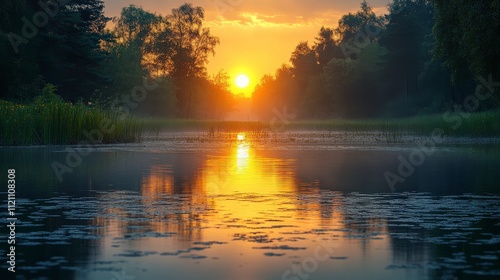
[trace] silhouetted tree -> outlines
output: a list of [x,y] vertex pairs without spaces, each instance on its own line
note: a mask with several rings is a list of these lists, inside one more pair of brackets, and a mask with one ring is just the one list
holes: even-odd
[[334,36],[334,30],[329,28],[321,27],[318,35],[315,39],[315,43],[313,47],[316,54],[317,62],[320,68],[324,67],[334,58],[339,59],[343,57],[342,51],[335,41]]
[[190,117],[193,98],[197,93],[197,89],[195,81],[200,78],[206,78],[206,66],[209,54],[215,55],[215,46],[220,43],[218,38],[210,34],[209,28],[203,28],[204,13],[204,9],[200,7],[194,7],[190,4],[185,4],[177,8],[172,10],[172,14],[167,18],[171,25],[173,46],[173,54],[172,59],[173,65],[171,75],[174,78],[179,89],[177,96],[178,106],[183,117]]
[[446,67],[452,72],[452,80],[456,83],[461,80],[473,77],[481,76],[486,77],[491,74],[496,77],[500,76],[500,33],[500,0],[485,0],[481,1],[467,0],[433,0],[436,11],[436,23],[434,27],[434,33],[437,39],[436,48],[436,57],[444,59]]
[[[0,49],[2,60],[0,73],[2,82],[1,87],[7,90],[8,96],[21,98],[34,95],[45,82],[57,85],[59,94],[72,101],[82,98],[87,98],[100,91],[110,80],[108,75],[103,70],[108,54],[100,47],[102,42],[108,39],[103,31],[109,18],[105,17],[103,11],[104,5],[102,0],[75,0],[69,1],[63,5],[54,0],[42,1],[2,1],[1,8],[2,18],[0,28],[0,34],[1,38]],[[37,22],[33,22],[35,12],[44,15],[37,18]],[[41,6],[50,6],[48,12]]]

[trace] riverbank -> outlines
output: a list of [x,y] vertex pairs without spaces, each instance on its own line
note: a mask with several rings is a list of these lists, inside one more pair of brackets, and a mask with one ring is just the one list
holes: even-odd
[[157,137],[163,132],[197,132],[204,137],[220,139],[229,134],[243,132],[253,139],[296,139],[288,134],[299,131],[317,132],[328,137],[346,137],[351,140],[360,137],[364,140],[358,142],[364,143],[366,139],[383,143],[397,143],[418,137],[431,137],[436,133],[441,137],[464,138],[468,142],[479,142],[489,139],[500,138],[500,111],[490,111],[471,114],[449,112],[438,115],[413,117],[404,119],[312,120],[288,121],[277,118],[266,122],[192,120],[141,118],[130,114],[126,115],[108,110],[79,103],[75,104],[67,103],[54,96],[46,96],[28,104],[18,104],[0,100],[0,146],[56,145],[97,144],[110,144],[140,142],[146,137]]
[[455,136],[478,137],[500,137],[500,110],[475,113],[451,112],[440,114],[398,119],[340,119],[318,120],[284,120],[277,118],[267,121],[221,121],[199,120],[177,120],[145,119],[145,129],[152,131],[203,131],[213,136],[226,133],[245,132],[262,137],[268,137],[286,131],[320,131],[354,133],[352,134],[377,132],[395,137],[407,135],[426,135],[437,129],[442,129],[446,135]]

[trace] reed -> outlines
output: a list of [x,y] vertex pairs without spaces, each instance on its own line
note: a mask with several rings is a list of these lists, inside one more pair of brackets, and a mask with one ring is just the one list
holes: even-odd
[[[0,100],[0,145],[8,146],[29,145],[44,145],[77,144],[82,142],[103,143],[133,142],[138,141],[143,133],[143,122],[132,115],[121,120],[118,114],[99,108],[93,108],[80,103],[74,104],[64,102],[55,95],[46,95],[28,104],[19,104]],[[99,131],[103,137],[91,137],[87,136],[93,131]],[[108,123],[112,129],[101,129],[103,123]]]
[[443,115],[436,115],[420,116],[402,119],[365,119],[353,120],[337,119],[292,121],[285,125],[273,127],[270,122],[254,121],[248,121],[178,120],[150,119],[145,121],[146,131],[205,131],[209,137],[219,137],[228,133],[245,132],[255,138],[264,138],[285,131],[303,130],[308,131],[327,131],[331,133],[338,132],[348,134],[379,134],[391,139],[397,140],[406,135],[430,135],[434,129],[443,129],[448,136],[485,137],[500,137],[500,110],[470,114],[465,118],[456,119],[458,115],[453,115],[453,120],[443,118]]
[[[344,133],[348,135],[371,134],[376,133],[391,141],[396,142],[406,135],[430,135],[435,128],[443,129],[447,136],[485,137],[500,137],[500,110],[470,114],[458,119],[456,114],[453,120],[444,121],[443,115],[421,116],[404,119],[377,119],[347,120],[339,119],[294,121],[278,127],[272,127],[271,122],[247,121],[182,120],[176,119],[165,119],[141,118],[131,115],[123,119],[117,114],[103,108],[95,107],[90,107],[81,103],[73,104],[62,101],[57,95],[48,93],[27,104],[20,104],[0,100],[0,145],[6,146],[19,145],[53,145],[78,144],[84,141],[104,144],[134,142],[140,141],[145,134],[159,135],[161,131],[198,131],[205,132],[208,137],[221,137],[233,133],[244,132],[253,138],[266,138],[284,131],[302,130],[311,131],[327,131],[331,133]],[[102,139],[89,139],[85,132],[99,131],[102,123],[108,123],[113,128],[108,131],[101,131]]]

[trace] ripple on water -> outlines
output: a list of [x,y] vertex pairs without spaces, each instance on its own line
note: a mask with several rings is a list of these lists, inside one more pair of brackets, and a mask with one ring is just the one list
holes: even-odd
[[[191,247],[181,250],[160,252],[152,251],[128,250],[120,251],[121,245],[150,238],[170,238],[180,236],[175,230],[163,231],[149,230],[148,223],[161,221],[166,224],[190,224],[194,221],[201,223],[208,220],[207,216],[215,214],[212,207],[183,208],[190,197],[186,195],[161,195],[161,201],[144,204],[144,198],[137,192],[112,191],[108,192],[96,192],[96,196],[77,198],[63,195],[47,199],[21,199],[23,207],[18,225],[24,229],[16,234],[22,246],[35,246],[46,245],[69,246],[76,240],[97,240],[111,237],[113,250],[119,250],[114,256],[120,258],[141,258],[155,255],[164,256],[175,256],[179,259],[201,260],[206,258],[219,259],[209,252],[214,246],[242,242],[254,243],[252,248],[269,257],[279,257],[288,254],[286,260],[300,261],[308,247],[302,246],[291,246],[289,242],[307,241],[324,238],[364,242],[371,239],[385,239],[444,247],[442,251],[450,254],[421,263],[388,264],[385,269],[394,270],[402,269],[457,270],[476,276],[500,276],[498,269],[500,250],[495,250],[500,242],[498,231],[500,216],[500,201],[497,196],[481,195],[472,195],[437,197],[426,194],[405,193],[376,195],[355,193],[349,194],[325,191],[315,194],[293,196],[295,203],[279,204],[279,211],[259,211],[255,217],[241,219],[227,209],[219,210],[222,218],[214,227],[224,229],[234,227],[237,232],[228,239],[191,242]],[[303,231],[290,221],[291,214],[298,212],[305,217],[315,209],[307,209],[308,205],[320,201],[332,209],[331,211],[342,215],[342,221],[319,226]],[[73,266],[65,257],[61,256],[24,265],[19,268],[31,271],[49,270],[56,266],[69,270],[82,270],[81,266]],[[249,203],[270,203],[291,195],[283,194],[278,195],[228,194],[219,197],[225,200]],[[113,234],[105,231],[105,226],[95,224],[96,219],[117,221],[124,225],[124,230]],[[51,221],[61,219],[63,224],[51,227],[39,228]],[[464,246],[471,246],[474,251],[472,255],[457,251]],[[117,263],[95,263],[103,269],[113,268]],[[332,260],[347,260],[347,256],[330,256]],[[480,223],[486,219],[491,221],[486,228]],[[201,231],[205,228],[197,225],[189,228]],[[218,199],[215,194],[210,199]],[[328,215],[322,219],[330,219]]]
[[256,247],[252,247],[252,249],[256,249],[271,250],[293,250],[291,251],[304,250],[308,248],[304,247],[294,247],[287,245],[282,245],[278,246],[268,246]]
[[151,255],[155,255],[159,253],[156,251],[149,251],[131,250],[125,250],[123,253],[115,254],[115,256],[124,257],[143,257]]
[[286,255],[285,253],[279,253],[269,252],[265,252],[264,255],[270,257],[280,257]]

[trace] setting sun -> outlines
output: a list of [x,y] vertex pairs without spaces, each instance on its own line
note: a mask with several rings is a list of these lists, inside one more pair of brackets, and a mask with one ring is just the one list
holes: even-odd
[[228,74],[231,78],[230,89],[232,93],[236,96],[246,98],[250,98],[255,88],[257,79],[256,77],[255,70],[249,67],[243,66],[247,63],[241,63],[241,65],[233,67],[228,69]]
[[243,74],[238,76],[237,77],[235,81],[236,85],[240,88],[245,88],[249,85],[250,79],[249,81],[249,77]]

